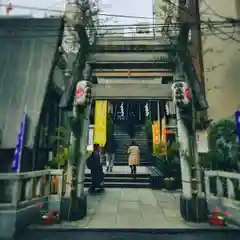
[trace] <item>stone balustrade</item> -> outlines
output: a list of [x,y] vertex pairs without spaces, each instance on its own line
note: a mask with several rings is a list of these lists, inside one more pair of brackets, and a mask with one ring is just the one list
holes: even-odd
[[221,199],[221,200],[223,204],[229,205],[240,208],[240,174],[238,173],[227,172],[221,171],[205,171],[205,187],[206,195],[210,197],[222,198]]
[[0,229],[1,237],[8,239],[11,239],[15,232],[25,227],[31,223],[39,220],[40,216],[39,207],[40,203],[47,201],[57,210],[61,209],[60,208],[60,202],[63,191],[63,170],[52,170],[48,169],[50,170],[45,170],[29,172],[19,173],[0,173],[0,187],[1,191],[0,198]]
[[205,191],[208,203],[209,209],[213,211],[213,208],[220,207],[223,211],[227,210],[230,214],[229,215],[229,221],[236,225],[240,226],[240,173],[227,172],[223,171],[205,171]]

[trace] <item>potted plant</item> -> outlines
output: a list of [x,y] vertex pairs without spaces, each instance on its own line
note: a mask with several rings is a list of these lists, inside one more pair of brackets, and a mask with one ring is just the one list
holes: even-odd
[[[65,143],[69,140],[69,134],[70,136],[68,129],[67,129],[63,127],[60,127],[56,128],[56,135],[51,137],[51,142],[53,150],[55,147],[57,151],[53,153],[53,158],[49,161],[45,167],[47,168],[54,169],[63,169],[64,173],[62,188],[61,190],[62,192],[61,196],[65,195],[62,193],[66,190],[66,186],[63,182],[71,182],[71,180],[72,170],[68,171],[67,164],[71,164],[70,159],[71,150],[71,146],[69,143]],[[59,183],[58,176],[53,176],[51,179],[51,191],[58,193],[58,189]],[[67,209],[62,208],[62,205],[60,204],[59,209],[60,218],[65,219],[67,218],[69,210]],[[54,219],[56,214],[54,209],[51,211],[44,215],[47,220],[47,216],[50,217],[54,217],[45,221],[55,221]],[[63,199],[61,197],[60,202],[61,203]]]
[[163,167],[164,167],[164,184],[166,189],[168,190],[172,190],[176,188],[175,185],[176,187],[176,178],[172,175],[174,175],[173,172],[173,160],[166,157],[166,159],[165,159]]
[[179,158],[177,158],[178,154],[178,148],[176,144],[174,144],[168,147],[166,143],[161,142],[157,145],[156,152],[158,156],[158,157],[162,157],[161,170],[163,171],[161,171],[164,176],[164,184],[166,189],[171,190],[175,189],[176,187],[176,173],[175,169],[177,164],[179,164]]

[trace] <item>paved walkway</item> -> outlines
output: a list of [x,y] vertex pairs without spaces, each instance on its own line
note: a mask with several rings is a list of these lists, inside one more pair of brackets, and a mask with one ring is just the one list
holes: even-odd
[[160,191],[154,191],[150,189],[129,189],[126,188],[122,189],[107,189],[105,193],[101,195],[88,197],[88,216],[83,220],[72,223],[63,223],[62,228],[70,228],[74,227],[79,228],[166,228],[192,228],[197,226],[187,224],[181,219],[179,211],[179,197],[180,193],[172,193]]

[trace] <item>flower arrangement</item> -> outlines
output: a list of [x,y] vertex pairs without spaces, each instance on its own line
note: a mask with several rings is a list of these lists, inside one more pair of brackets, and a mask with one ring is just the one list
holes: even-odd
[[48,225],[54,224],[58,223],[59,219],[59,214],[56,209],[53,209],[49,210],[48,203],[42,203],[44,204],[40,204],[40,215],[42,223]]
[[211,211],[208,217],[208,220],[210,224],[220,226],[226,226],[226,222],[228,215],[229,217],[229,212],[227,211],[222,212],[220,208],[216,208],[212,211]]

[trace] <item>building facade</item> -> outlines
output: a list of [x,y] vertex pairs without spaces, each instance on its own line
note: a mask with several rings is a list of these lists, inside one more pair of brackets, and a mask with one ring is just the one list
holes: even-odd
[[[223,22],[227,19],[225,18],[240,19],[240,0],[231,0],[233,1],[221,0],[217,1],[211,0],[178,0],[178,3],[173,3],[180,6],[179,14],[180,12],[181,21],[186,21],[191,22],[190,27],[191,36],[189,40],[189,51],[192,57],[192,61],[200,83],[203,90],[205,91],[207,100],[209,105],[208,116],[210,119],[217,120],[233,116],[236,109],[240,107],[239,93],[240,83],[238,80],[239,76],[240,54],[240,37],[239,24],[235,25]],[[155,0],[154,11],[155,9],[155,24],[159,31],[159,26],[164,23],[164,17],[163,9],[167,9],[166,4],[169,1]],[[181,11],[182,7],[186,10]]]
[[12,168],[12,164],[15,154],[15,150],[19,144],[20,126],[25,111],[26,117],[23,138],[21,161],[21,171],[30,171],[36,169],[42,169],[48,160],[49,152],[54,152],[57,144],[52,144],[52,139],[56,134],[56,128],[60,126],[65,126],[64,117],[64,112],[58,107],[63,89],[64,85],[64,77],[57,65],[59,57],[59,46],[60,48],[63,21],[61,18],[55,19],[13,18],[0,18],[0,48],[1,52],[0,61],[0,131],[1,135],[0,148],[0,172],[11,172]]
[[[240,0],[217,0],[219,1],[211,0],[200,1],[200,10],[201,20],[208,24],[202,24],[202,39],[205,82],[205,86],[206,94],[209,105],[208,114],[213,120],[217,120],[233,116],[236,109],[240,107],[240,100],[239,96],[240,90],[240,82],[239,80],[240,72],[239,68],[240,64],[240,29],[239,24],[235,26],[234,25],[222,22],[227,18],[240,19]],[[220,21],[223,23],[213,23]]]

